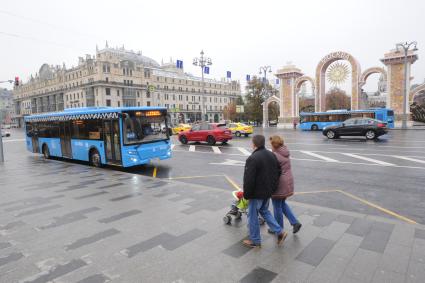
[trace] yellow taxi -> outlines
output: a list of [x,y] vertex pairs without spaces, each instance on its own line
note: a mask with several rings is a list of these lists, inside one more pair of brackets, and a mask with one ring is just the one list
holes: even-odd
[[230,123],[228,127],[235,136],[240,137],[241,135],[245,135],[245,137],[247,137],[251,134],[253,133],[253,127],[245,124],[243,123]]
[[172,133],[174,134],[178,134],[180,132],[184,131],[189,130],[191,129],[191,125],[187,124],[178,124],[178,125],[172,128]]

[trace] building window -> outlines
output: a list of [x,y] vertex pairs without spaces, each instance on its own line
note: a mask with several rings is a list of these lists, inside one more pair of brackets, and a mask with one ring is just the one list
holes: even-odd
[[111,89],[110,88],[106,88],[105,87],[106,95],[111,95]]
[[140,102],[137,102],[137,104],[140,108]]
[[120,94],[120,91],[118,89],[117,91],[117,95],[119,98]]
[[109,82],[109,80],[107,76],[105,79],[106,82]]
[[111,106],[111,101],[112,100],[108,99],[106,101],[106,106]]
[[119,107],[121,106],[120,101],[117,101],[118,108]]
[[150,101],[147,101],[147,106],[151,106],[151,105]]

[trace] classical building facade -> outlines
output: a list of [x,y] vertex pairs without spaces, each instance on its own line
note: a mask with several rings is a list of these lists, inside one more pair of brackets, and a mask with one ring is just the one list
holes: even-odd
[[69,69],[64,65],[60,66],[42,65],[38,73],[27,81],[14,88],[15,114],[15,119],[22,125],[23,116],[38,113],[61,111],[67,108],[103,106],[119,107],[124,106],[163,106],[168,108],[173,122],[193,121],[201,119],[201,98],[204,97],[204,104],[208,120],[217,122],[223,119],[223,112],[227,106],[241,94],[239,81],[205,79],[205,93],[202,93],[202,85],[201,78],[184,72],[184,68],[177,68],[175,62],[160,64],[148,57],[144,56],[139,52],[130,51],[123,48],[111,48],[107,46],[103,49],[96,48],[96,56],[79,57],[78,66]]
[[0,123],[9,124],[11,123],[11,119],[13,112],[13,98],[12,93],[10,90],[6,89],[0,89]]

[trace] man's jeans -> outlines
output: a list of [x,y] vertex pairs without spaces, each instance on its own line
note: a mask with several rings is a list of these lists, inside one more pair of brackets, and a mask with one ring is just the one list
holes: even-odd
[[284,226],[283,215],[285,215],[286,216],[288,220],[291,225],[298,223],[298,221],[292,212],[289,206],[286,202],[285,199],[272,199],[273,206],[274,212],[274,217],[282,229],[282,231]]
[[268,209],[269,203],[269,199],[249,199],[248,213],[249,233],[250,240],[255,244],[261,244],[260,227],[258,218],[259,214],[262,216],[272,231],[279,235],[282,231],[282,228],[276,221]]

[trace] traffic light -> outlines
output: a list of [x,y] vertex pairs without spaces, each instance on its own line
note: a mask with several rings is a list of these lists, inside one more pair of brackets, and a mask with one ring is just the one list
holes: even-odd
[[19,77],[15,77],[14,85],[17,86],[19,86]]

